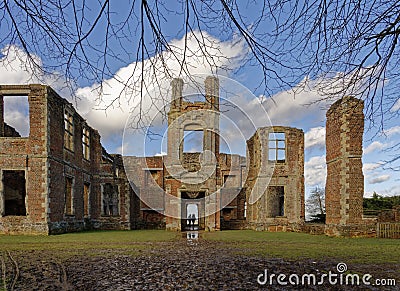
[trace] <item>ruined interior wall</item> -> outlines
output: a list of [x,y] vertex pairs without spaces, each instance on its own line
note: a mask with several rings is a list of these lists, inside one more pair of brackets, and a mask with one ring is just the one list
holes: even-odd
[[137,172],[139,184],[140,202],[140,210],[138,219],[136,222],[136,228],[142,229],[157,228],[165,228],[165,221],[166,219],[163,214],[165,208],[165,204],[163,188],[165,183],[164,180],[164,172],[163,159],[160,155],[156,157],[150,157],[142,158],[143,162]]
[[364,178],[362,170],[362,142],[364,126],[363,101],[352,97],[344,97],[333,104],[327,113],[326,132],[326,148],[327,176],[325,192],[326,198],[326,224],[337,224],[344,225],[362,223],[362,218],[363,208]]
[[[24,170],[26,174],[26,203],[27,216],[6,216],[0,218],[0,231],[7,232],[22,232],[57,233],[81,230],[87,228],[97,227],[102,228],[105,224],[109,228],[129,228],[130,215],[129,210],[129,190],[126,177],[115,177],[115,169],[114,160],[110,159],[112,166],[101,167],[102,148],[98,132],[87,125],[84,119],[78,114],[70,103],[61,97],[48,86],[38,85],[5,85],[0,87],[0,96],[16,96],[27,95],[29,104],[30,132],[28,137],[0,137],[0,170]],[[111,219],[107,218],[106,224],[101,222],[100,212],[101,186],[104,176],[120,188],[119,215]],[[67,150],[64,146],[64,110],[67,106],[73,115],[74,133],[74,151]],[[67,176],[73,179],[72,200],[72,212],[66,215],[65,186]],[[86,160],[83,155],[82,132],[84,126],[90,131],[90,159]],[[89,207],[89,213],[85,216],[84,193],[84,183],[90,184]],[[1,117],[1,132],[3,136],[7,127]],[[5,108],[0,106],[2,116]],[[0,104],[4,105],[2,97]]]
[[221,206],[227,205],[221,209],[221,220],[225,223],[229,221],[240,220],[244,220],[245,192],[241,190],[246,178],[245,174],[246,158],[236,154],[219,153],[219,161],[221,188]]
[[[25,202],[27,216],[0,216],[0,232],[11,233],[47,233],[48,231],[46,210],[47,206],[47,133],[46,128],[47,124],[46,91],[45,87],[40,85],[0,85],[0,96],[16,96],[27,95],[29,106],[30,130],[29,137],[0,137],[0,170],[20,170],[25,171],[26,183],[26,197]],[[4,127],[3,106],[0,106],[0,117],[1,115],[0,131],[4,136]],[[0,183],[0,204],[4,205],[2,200],[3,194],[2,183]]]
[[[278,126],[259,128],[254,135],[247,142],[247,157],[249,164],[249,172],[246,184],[247,214],[246,219],[251,227],[259,230],[270,229],[270,225],[300,225],[304,223],[305,212],[304,207],[304,134],[302,130],[294,128]],[[280,163],[269,161],[268,154],[269,142],[268,137],[270,132],[280,132],[285,133],[285,142],[286,150],[284,163]],[[284,188],[284,216],[277,216],[277,201],[273,197],[275,186]],[[257,200],[251,204],[253,198]]]

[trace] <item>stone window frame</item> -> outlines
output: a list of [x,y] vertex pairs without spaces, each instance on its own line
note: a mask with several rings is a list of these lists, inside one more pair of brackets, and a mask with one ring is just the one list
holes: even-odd
[[91,141],[90,143],[91,133],[89,128],[87,125],[83,125],[82,130],[82,148],[83,158],[88,161],[90,161]]
[[[272,131],[268,133],[268,162],[271,163],[277,163],[282,164],[286,163],[287,154],[286,150],[287,146],[286,137],[286,133],[283,131]],[[279,159],[280,153],[283,153],[284,157],[284,159]],[[281,135],[279,134],[283,134],[284,137],[282,138],[277,137],[276,135]],[[275,155],[271,157],[270,153],[273,152]],[[283,142],[283,147],[279,144]],[[272,142],[272,147],[271,145]]]
[[[31,106],[29,97],[30,93],[23,90],[15,90],[18,92],[20,91],[21,93],[16,93],[14,92],[9,94],[1,92],[0,93],[0,99],[1,105],[0,103],[1,108],[0,117],[2,120],[3,127],[0,131],[0,138],[8,138],[12,136],[10,136],[4,136],[5,132],[5,126],[7,125],[18,133],[19,136],[13,136],[11,137],[14,138],[25,139],[30,138],[31,134],[31,109],[30,111]],[[10,97],[15,98],[26,98],[26,102],[24,102],[27,107],[23,109],[27,109],[28,116],[26,116],[27,124],[26,131],[27,129],[27,134],[23,134],[20,132],[16,130],[15,124],[11,124],[7,123],[5,119],[7,105],[5,104],[9,103],[5,101]]]
[[[64,215],[67,216],[74,216],[75,214],[75,205],[74,201],[75,191],[74,192],[75,184],[75,177],[68,175],[66,175],[65,178],[64,200]],[[71,190],[70,195],[67,195],[67,181],[70,180],[71,180]],[[68,199],[70,203],[69,205],[69,209],[68,210],[68,205],[67,203]]]
[[72,110],[65,106],[64,111],[64,148],[65,148],[73,152],[74,152],[74,133],[75,129],[74,124],[74,114]]
[[[120,216],[120,203],[120,185],[114,185],[113,183],[107,182],[101,184],[101,216],[106,217],[116,217]],[[113,190],[117,192],[116,199],[117,197],[116,206],[117,213],[108,214],[104,212],[104,187],[106,184],[110,184],[113,188]],[[114,204],[112,204],[113,206],[113,210],[114,208]]]

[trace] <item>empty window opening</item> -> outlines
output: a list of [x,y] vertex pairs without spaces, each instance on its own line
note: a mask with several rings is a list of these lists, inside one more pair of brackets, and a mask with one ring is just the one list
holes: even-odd
[[74,149],[74,132],[73,115],[69,111],[65,110],[64,115],[64,122],[65,126],[64,137],[64,146],[69,150],[73,151]]
[[4,123],[5,121],[4,130],[4,137],[28,137],[30,132],[29,111],[29,107],[28,96],[3,96],[4,106]]
[[198,93],[194,93],[196,94],[191,94],[184,96],[183,95],[183,100],[187,102],[195,103],[199,103],[202,102],[202,103],[206,102],[206,100],[205,95]]
[[269,133],[269,161],[280,163],[284,163],[285,162],[286,154],[286,148],[285,133],[276,133],[273,132]]
[[236,182],[236,176],[234,175],[223,175],[224,183],[224,187],[227,188],[231,188],[237,186],[235,182]]
[[147,170],[145,170],[144,183],[145,186],[149,186],[151,185],[158,184],[160,175],[159,172],[159,170],[155,170],[149,169]]
[[268,186],[269,205],[268,205],[270,209],[270,217],[284,216],[285,215],[284,208],[284,186],[270,186],[269,188]]
[[106,216],[114,216],[118,215],[118,187],[114,186],[110,183],[107,183],[103,185],[102,194],[102,210],[103,208],[102,214]]
[[83,155],[84,159],[89,160],[90,160],[90,132],[88,128],[84,126],[82,132],[82,143]]
[[73,215],[73,178],[67,177],[66,176],[65,183],[65,214],[68,215]]
[[26,194],[26,188],[25,171],[3,171],[3,178],[2,178],[4,198],[4,215],[21,216],[25,216],[26,214],[25,200]]
[[84,183],[84,216],[89,216],[90,204],[89,206],[90,200],[90,184],[88,183]]
[[201,129],[201,131],[186,131],[185,129],[184,134],[183,147],[183,151],[184,153],[197,152],[203,152],[203,147],[204,133]]

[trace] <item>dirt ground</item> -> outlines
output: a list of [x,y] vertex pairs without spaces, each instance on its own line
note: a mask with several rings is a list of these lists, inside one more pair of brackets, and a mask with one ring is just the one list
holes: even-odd
[[[298,286],[289,285],[279,285],[276,278],[277,274],[286,274],[286,283],[290,274],[297,274],[300,278],[304,274],[315,274],[316,278],[321,278],[322,274],[334,273],[339,274],[336,268],[338,262],[330,261],[316,261],[308,260],[294,261],[245,255],[231,244],[193,239],[183,239],[171,242],[158,242],[148,243],[135,254],[128,254],[117,249],[103,250],[99,253],[84,252],[80,254],[66,255],[55,254],[53,250],[4,252],[1,257],[1,269],[0,290],[260,290],[396,290],[400,287],[354,286],[339,285],[339,279],[336,285],[329,284],[326,277],[323,286],[306,284]],[[394,278],[400,283],[399,271],[400,264],[375,265],[349,264],[348,272],[359,274],[360,278],[367,273],[372,275],[371,283],[375,278]],[[272,287],[267,281],[265,285],[258,284],[257,277],[262,282],[265,277],[265,269],[268,275],[275,274]]]

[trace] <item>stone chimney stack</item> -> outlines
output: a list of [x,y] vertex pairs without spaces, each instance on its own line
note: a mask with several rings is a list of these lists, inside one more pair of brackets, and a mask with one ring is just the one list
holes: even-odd
[[174,78],[171,82],[172,92],[171,109],[178,109],[181,107],[182,103],[182,98],[183,84],[183,80],[179,78]]
[[205,85],[206,101],[209,105],[210,108],[214,110],[219,111],[219,80],[217,77],[211,76],[207,76],[205,80]]

